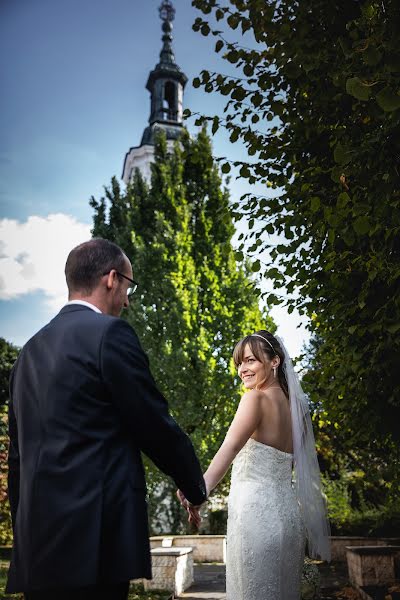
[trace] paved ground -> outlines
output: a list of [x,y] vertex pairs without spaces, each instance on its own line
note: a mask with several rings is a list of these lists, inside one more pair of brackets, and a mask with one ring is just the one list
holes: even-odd
[[194,566],[194,574],[195,584],[179,597],[186,600],[199,600],[203,599],[212,600],[226,600],[225,587],[225,566],[221,564],[199,564]]
[[347,563],[323,563],[319,565],[321,577],[321,593],[320,600],[328,600],[342,598],[354,598],[348,579]]
[[[178,598],[187,600],[226,600],[225,587],[225,566],[221,564],[197,564],[194,568],[194,575],[195,581],[194,585]],[[331,565],[325,564],[319,565],[321,576],[321,593],[320,600],[335,600],[340,597],[345,598],[351,597],[351,595],[338,595],[339,590],[343,590],[348,587],[347,567],[345,563],[336,563]]]

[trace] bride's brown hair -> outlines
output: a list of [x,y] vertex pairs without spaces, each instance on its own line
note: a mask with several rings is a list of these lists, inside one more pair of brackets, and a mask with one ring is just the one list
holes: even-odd
[[[236,369],[243,360],[245,348],[248,344],[256,359],[266,366],[265,356],[270,360],[276,356],[281,360],[277,369],[279,383],[286,396],[289,397],[287,380],[283,368],[284,360],[285,360],[283,351],[277,339],[269,332],[265,330],[260,330],[253,334],[246,336],[236,344],[233,353],[233,359],[236,367]],[[260,385],[265,384],[265,379],[259,384]]]

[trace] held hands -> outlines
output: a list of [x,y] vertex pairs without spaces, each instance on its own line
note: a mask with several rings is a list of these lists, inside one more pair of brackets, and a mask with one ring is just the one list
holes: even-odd
[[200,506],[195,506],[190,503],[185,497],[183,493],[179,490],[177,490],[177,495],[178,499],[183,507],[184,507],[188,514],[188,521],[194,525],[198,529],[200,525],[201,521],[200,510]]

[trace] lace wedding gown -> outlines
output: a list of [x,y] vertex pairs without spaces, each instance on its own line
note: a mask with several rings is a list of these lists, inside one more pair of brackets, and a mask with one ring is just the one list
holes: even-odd
[[305,541],[304,530],[295,491],[292,487],[292,463],[293,455],[284,452],[250,438],[234,460],[228,506],[227,559],[227,600],[299,600]]

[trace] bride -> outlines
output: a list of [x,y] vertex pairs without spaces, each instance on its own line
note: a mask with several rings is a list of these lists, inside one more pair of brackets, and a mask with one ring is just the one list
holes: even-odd
[[[299,600],[305,544],[307,538],[309,555],[330,560],[329,529],[321,487],[320,476],[310,415],[307,402],[287,351],[281,340],[263,329],[242,339],[235,347],[233,357],[239,375],[248,391],[244,394],[224,441],[212,461],[204,476],[208,494],[218,485],[233,462],[230,492],[228,502],[227,557],[227,600]],[[190,521],[198,526],[200,522],[199,507],[194,507],[178,492],[179,498],[188,511]],[[296,480],[293,484],[293,466]]]

